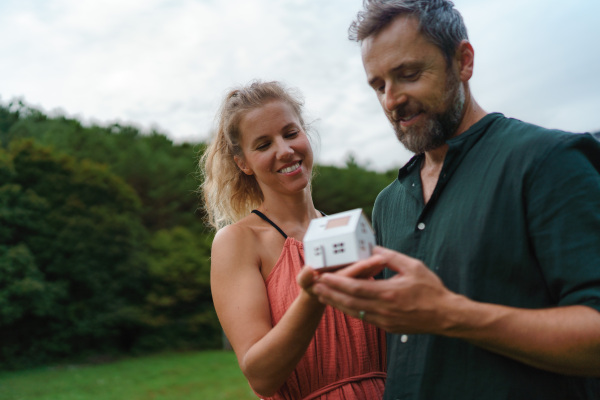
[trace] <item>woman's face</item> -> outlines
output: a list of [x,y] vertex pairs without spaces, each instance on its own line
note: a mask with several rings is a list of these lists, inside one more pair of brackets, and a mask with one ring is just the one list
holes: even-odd
[[259,108],[249,111],[242,119],[239,126],[241,135],[240,139],[243,157],[235,157],[235,161],[242,171],[249,175],[254,175],[265,196],[270,191],[286,193],[292,193],[300,191],[307,187],[310,181],[313,162],[313,153],[307,136],[302,128],[298,117],[292,108],[287,102],[275,100]]

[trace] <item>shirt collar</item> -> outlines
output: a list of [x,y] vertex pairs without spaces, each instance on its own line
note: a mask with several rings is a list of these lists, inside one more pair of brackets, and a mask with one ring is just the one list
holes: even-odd
[[[472,147],[483,135],[491,124],[496,120],[505,116],[500,113],[490,113],[485,116],[474,124],[471,127],[461,134],[446,141],[449,146],[448,153],[444,162],[444,169],[450,168],[458,164],[460,160],[464,157]],[[398,176],[398,180],[401,180],[415,171],[415,168],[419,169],[425,154],[417,154],[410,159],[404,166],[399,169]]]

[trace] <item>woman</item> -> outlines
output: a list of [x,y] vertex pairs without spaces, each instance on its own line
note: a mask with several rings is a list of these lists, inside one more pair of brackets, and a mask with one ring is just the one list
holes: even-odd
[[313,163],[313,153],[306,132],[301,99],[277,82],[255,82],[247,86],[232,90],[225,98],[218,116],[218,129],[215,137],[200,161],[204,176],[203,190],[209,221],[218,230],[212,246],[211,269],[211,286],[215,308],[222,326],[236,354],[241,369],[256,393],[273,399],[380,399],[383,393],[385,364],[382,333],[372,326],[322,304],[307,290],[300,289],[295,280],[304,263],[302,240],[311,219],[322,216],[313,205],[310,188]]

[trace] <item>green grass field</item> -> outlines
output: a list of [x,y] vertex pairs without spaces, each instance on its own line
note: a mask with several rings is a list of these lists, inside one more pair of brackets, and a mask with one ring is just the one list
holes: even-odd
[[180,400],[220,400],[233,399],[237,400],[256,399],[240,370],[233,352],[216,351],[206,352],[172,353],[136,358],[131,358],[99,365],[68,365],[13,372],[0,372],[0,400]]

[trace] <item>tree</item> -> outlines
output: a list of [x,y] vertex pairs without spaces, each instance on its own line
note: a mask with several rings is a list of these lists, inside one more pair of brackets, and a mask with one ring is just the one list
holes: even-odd
[[[175,144],[163,134],[155,130],[144,132],[132,125],[115,124],[86,126],[76,119],[58,115],[50,116],[17,100],[0,107],[0,369],[37,364],[51,360],[72,358],[85,354],[128,351],[220,347],[221,333],[210,295],[209,275],[211,234],[205,227],[196,189],[200,183],[195,169],[198,156],[205,148],[205,144]],[[360,207],[370,216],[376,194],[396,177],[396,171],[382,174],[368,170],[349,156],[345,167],[317,166],[313,187],[315,205],[327,214]]]
[[210,256],[211,238],[194,232],[183,227],[177,227],[169,230],[162,230],[155,233],[150,242],[149,273],[152,282],[146,296],[146,323],[153,328],[141,340],[141,347],[158,348],[173,347],[178,349],[217,347],[220,341],[220,327],[214,311],[210,289]]
[[0,299],[0,359],[1,367],[13,367],[38,363],[57,357],[71,356],[90,349],[110,351],[126,347],[132,319],[142,299],[145,275],[143,257],[144,232],[139,215],[140,204],[133,190],[106,168],[88,161],[78,161],[28,140],[12,142],[8,153],[0,149],[0,176],[4,177],[0,185],[0,234],[3,240],[0,250],[0,268],[2,288]]
[[142,219],[145,226],[152,231],[172,228],[181,224],[193,230],[202,225],[203,212],[197,212],[198,198],[195,192],[199,182],[194,174],[198,152],[204,148],[203,144],[196,145],[185,143],[176,145],[163,134],[154,129],[145,135],[136,127],[131,125],[113,124],[104,127],[99,125],[83,126],[78,120],[62,116],[48,117],[37,109],[30,107],[20,101],[11,103],[8,107],[0,107],[0,130],[4,126],[3,140],[5,144],[18,139],[30,138],[41,144],[51,147],[78,160],[90,160],[107,166],[111,171],[119,176],[134,189],[142,203]]
[[362,208],[366,216],[370,218],[375,200],[380,191],[392,182],[395,173],[381,173],[370,171],[356,163],[355,159],[351,156],[347,159],[346,168],[331,166],[320,165],[316,167],[316,175],[313,182],[313,198],[317,208],[327,214],[331,214],[356,208]]

